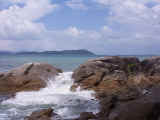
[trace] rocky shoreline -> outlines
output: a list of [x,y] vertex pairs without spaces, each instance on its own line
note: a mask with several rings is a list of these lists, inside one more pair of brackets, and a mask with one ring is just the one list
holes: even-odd
[[[80,117],[74,120],[160,120],[160,66],[160,57],[154,57],[141,61],[135,57],[104,57],[87,61],[87,62],[81,65],[76,69],[74,70],[73,75],[74,83],[71,89],[73,91],[80,86],[82,90],[94,90],[96,93],[96,98],[99,99],[101,107],[100,108],[100,112],[94,115],[93,113],[81,113]],[[12,98],[16,92],[23,91],[29,91],[38,90],[45,87],[47,78],[53,77],[57,75],[63,71],[48,64],[32,63],[30,64],[25,64],[25,65],[5,73],[0,73],[0,95],[11,95]],[[51,117],[56,115],[50,107],[48,110],[37,111],[33,113],[30,117],[26,117],[25,120],[51,120]]]

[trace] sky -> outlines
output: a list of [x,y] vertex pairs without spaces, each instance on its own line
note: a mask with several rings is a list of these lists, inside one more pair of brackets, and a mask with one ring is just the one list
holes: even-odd
[[87,49],[95,53],[100,54],[116,55],[119,54],[160,54],[160,0],[0,0],[0,51],[33,51],[60,50],[83,49]]

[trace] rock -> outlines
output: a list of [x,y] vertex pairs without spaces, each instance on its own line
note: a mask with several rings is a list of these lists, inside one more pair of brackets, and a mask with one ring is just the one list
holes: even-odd
[[51,120],[51,118],[54,114],[55,116],[55,113],[53,113],[53,109],[51,108],[47,108],[49,109],[45,109],[38,111],[33,112],[30,116],[25,118],[25,120]]
[[79,118],[75,119],[76,120],[96,120],[97,119],[96,115],[92,114],[94,113],[86,112],[82,112],[84,113],[81,113]]
[[101,100],[100,102],[101,106],[100,111],[97,115],[98,120],[158,120],[160,117],[160,95],[159,90],[160,92],[160,86],[155,86],[157,87],[153,87],[147,94],[136,97],[133,99],[125,99],[125,101],[120,98],[117,96],[111,95],[113,96],[107,96],[102,99]]
[[144,95],[139,92],[132,91],[134,92],[129,91],[131,92],[129,93],[125,93],[116,95],[112,94],[114,95],[110,95],[103,93],[97,95],[101,95],[99,97],[100,102],[99,102],[101,106],[100,107],[100,113],[99,111],[98,116],[108,116],[113,109],[118,105],[122,103],[122,104],[128,102],[128,101],[132,101],[138,99],[142,96]]
[[73,76],[74,81],[73,90],[80,86],[82,90],[83,89],[87,89],[96,91],[96,96],[100,101],[100,112],[96,115],[97,119],[96,120],[160,120],[160,92],[159,94],[160,88],[160,57],[154,57],[140,61],[134,57],[129,58],[115,57],[105,57],[101,58],[90,60],[85,63],[81,65],[74,71]]
[[0,73],[0,78],[4,76],[4,74],[2,73]]
[[0,75],[0,94],[4,94],[13,93],[21,91],[28,91],[39,90],[40,88],[44,88],[46,85],[47,80],[54,78],[58,73],[62,72],[61,70],[54,67],[48,64],[42,63],[29,63],[14,69],[8,72],[4,73]]
[[110,95],[115,94],[126,93],[130,93],[130,90],[135,91],[141,91],[145,89],[149,89],[153,86],[159,84],[160,84],[160,57],[155,57],[141,61],[137,60],[139,59],[135,57],[125,57],[127,58],[119,57],[102,57],[104,58],[99,58],[87,61],[87,62],[81,65],[75,70],[74,71],[73,75],[74,83],[73,87],[74,89],[79,86],[83,89],[89,89],[94,90],[98,93],[101,92],[105,92],[105,94],[109,94]]
[[97,115],[99,119],[100,118],[103,120],[103,119],[108,117],[111,111],[115,106],[117,101],[117,97],[115,96],[106,96],[108,97],[104,97],[104,98],[100,100],[100,106],[101,104],[100,111]]
[[143,71],[148,75],[152,76],[156,75],[160,75],[160,57],[152,57],[147,59],[146,59],[141,62],[142,68],[143,66]]
[[140,120],[157,120],[160,114],[160,93],[157,91],[160,91],[160,87],[156,88],[153,88],[150,92],[150,93],[138,99],[124,103],[122,105],[122,103],[113,109],[109,116],[108,115],[109,120]]
[[96,91],[106,91],[109,93],[114,93],[124,89],[128,89],[126,83],[127,85],[128,76],[138,74],[141,70],[141,64],[139,60],[137,58],[133,57],[126,58],[116,57],[103,57],[105,58],[101,58],[90,60],[83,64],[75,70],[72,77],[73,77],[74,81],[75,84],[81,86],[82,89],[92,89]]

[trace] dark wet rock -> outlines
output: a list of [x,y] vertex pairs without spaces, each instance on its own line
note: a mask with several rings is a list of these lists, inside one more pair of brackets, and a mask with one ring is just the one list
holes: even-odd
[[40,88],[44,88],[46,85],[46,81],[50,79],[50,78],[54,78],[59,73],[63,71],[61,70],[56,68],[48,64],[42,63],[29,63],[14,69],[10,71],[5,73],[1,73],[0,76],[0,94],[11,93],[13,93],[21,91],[28,91],[39,90]]
[[142,97],[135,100],[129,101],[125,103],[122,104],[122,103],[113,108],[112,110],[108,117],[108,120],[140,120],[158,120],[158,118],[160,114],[160,95],[159,90],[160,92],[160,87],[156,87],[152,89],[149,94],[142,96]]
[[92,114],[94,113],[88,112],[84,112],[82,113],[81,113],[79,118],[75,119],[76,120],[96,120],[97,119],[96,115]]
[[45,109],[33,112],[30,116],[25,118],[25,120],[51,120],[51,116],[52,117],[57,114],[53,113],[53,109],[51,108],[47,108],[49,109]]
[[117,101],[117,97],[115,96],[108,96],[100,100],[101,108],[100,106],[100,111],[97,115],[97,117],[102,119],[103,120],[103,118],[107,118],[111,111],[116,105]]
[[0,78],[4,76],[4,74],[2,73],[0,73]]

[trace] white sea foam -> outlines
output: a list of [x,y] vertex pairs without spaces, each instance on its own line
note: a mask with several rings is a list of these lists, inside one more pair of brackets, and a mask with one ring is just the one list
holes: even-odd
[[[72,92],[70,89],[73,83],[73,81],[71,77],[72,73],[73,72],[66,72],[61,74],[54,79],[56,80],[49,80],[48,85],[46,88],[39,90],[41,91],[25,92],[21,92],[17,93],[16,97],[5,101],[4,100],[3,104],[13,104],[24,105],[42,104],[58,104],[58,103],[62,104],[64,102],[70,102],[66,99],[68,99],[68,97],[73,96],[80,97],[87,100],[92,99],[94,99],[95,98],[91,95],[95,92],[91,91],[81,91],[79,90],[75,92]],[[73,99],[75,98],[71,98],[69,99]]]
[[[51,105],[55,106],[54,110],[55,109],[57,113],[63,116],[68,115],[72,115],[76,114],[82,110],[80,109],[85,109],[86,111],[90,111],[94,112],[98,111],[93,108],[96,106],[93,102],[93,106],[88,104],[92,104],[94,98],[93,96],[94,92],[92,91],[83,91],[77,90],[76,92],[72,92],[70,89],[73,84],[73,80],[71,76],[72,76],[72,72],[64,72],[57,76],[54,80],[52,79],[50,79],[46,88],[44,88],[39,91],[29,92],[20,92],[16,94],[15,98],[12,98],[2,102],[3,106],[4,105],[27,106],[33,105],[31,106],[38,105]],[[76,109],[77,111],[77,113],[73,113],[75,112]]]

